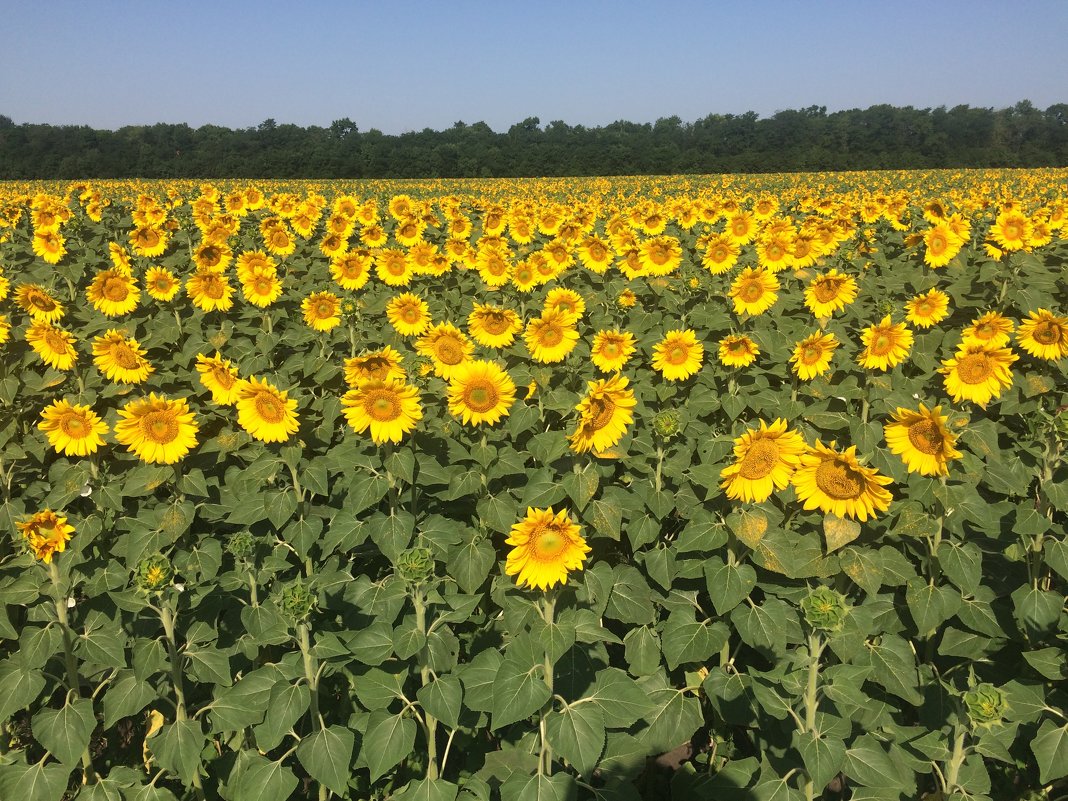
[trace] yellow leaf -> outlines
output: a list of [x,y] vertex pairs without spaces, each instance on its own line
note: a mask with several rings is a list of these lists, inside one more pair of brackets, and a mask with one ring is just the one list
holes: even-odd
[[743,510],[740,513],[740,519],[737,525],[732,528],[738,539],[750,548],[755,549],[768,530],[768,520],[763,512],[750,512]]
[[150,771],[152,759],[147,740],[161,729],[165,721],[163,716],[158,710],[151,710],[148,715],[148,724],[145,739],[143,743],[143,759],[146,771]]
[[828,554],[854,541],[860,535],[861,525],[855,521],[840,518],[829,513],[824,519],[824,530]]

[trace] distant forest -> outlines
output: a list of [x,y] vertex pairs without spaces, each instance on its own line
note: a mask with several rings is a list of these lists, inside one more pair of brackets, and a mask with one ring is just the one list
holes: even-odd
[[485,122],[456,122],[451,128],[387,135],[374,128],[363,132],[351,118],[338,119],[328,127],[305,127],[268,120],[253,128],[233,129],[210,125],[161,124],[124,127],[114,131],[78,126],[19,124],[0,114],[0,179],[157,178],[421,178],[746,173],[835,170],[1068,166],[1068,104],[1056,104],[1042,111],[1025,100],[1006,110],[963,106],[923,109],[885,105],[829,113],[821,106],[782,111],[762,119],[757,113],[710,115],[689,124],[674,116],[647,123],[617,122],[596,128],[530,117],[497,134]]

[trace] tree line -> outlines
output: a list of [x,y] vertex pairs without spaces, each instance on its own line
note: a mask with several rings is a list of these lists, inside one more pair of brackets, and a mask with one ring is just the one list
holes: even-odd
[[387,135],[376,129],[361,131],[350,118],[337,119],[328,127],[280,124],[271,118],[252,128],[234,129],[212,125],[162,124],[123,127],[117,130],[25,123],[0,115],[0,179],[157,178],[434,178],[739,173],[887,169],[1028,167],[1068,166],[1068,104],[1056,104],[1042,111],[1026,100],[1000,110],[963,105],[922,109],[884,105],[826,113],[826,106],[780,111],[765,119],[756,114],[712,114],[688,124],[675,115],[648,123],[620,121],[597,127],[573,126],[557,119],[544,125],[532,116],[498,134],[483,122],[456,122],[451,128]]

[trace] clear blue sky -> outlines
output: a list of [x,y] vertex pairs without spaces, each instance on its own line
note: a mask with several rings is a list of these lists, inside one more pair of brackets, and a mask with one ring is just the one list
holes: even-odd
[[687,123],[711,113],[760,113],[822,105],[832,111],[884,103],[922,107],[965,105],[1002,108],[1026,98],[1040,108],[1068,100],[1068,0],[894,0],[732,2],[594,0],[505,2],[454,0],[395,2],[294,2],[206,0],[0,0],[0,112],[18,123],[85,124],[102,129],[160,122],[250,128],[271,117],[280,123],[324,126],[348,116],[362,129],[393,133],[484,121],[499,132],[529,116],[595,127],[621,119],[644,123],[675,114]]

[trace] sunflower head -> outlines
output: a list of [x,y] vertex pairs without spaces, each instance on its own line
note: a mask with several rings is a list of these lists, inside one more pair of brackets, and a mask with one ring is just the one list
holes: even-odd
[[58,514],[48,509],[36,513],[27,521],[17,522],[16,526],[23,537],[28,548],[38,560],[50,565],[55,554],[64,551],[66,545],[75,531],[74,527],[68,524],[66,517]]
[[566,510],[554,513],[553,508],[543,509],[528,508],[526,517],[512,528],[506,544],[513,546],[506,559],[505,574],[517,576],[518,585],[546,591],[557,584],[566,584],[569,571],[582,569],[590,549],[582,535],[580,527],[572,521]]

